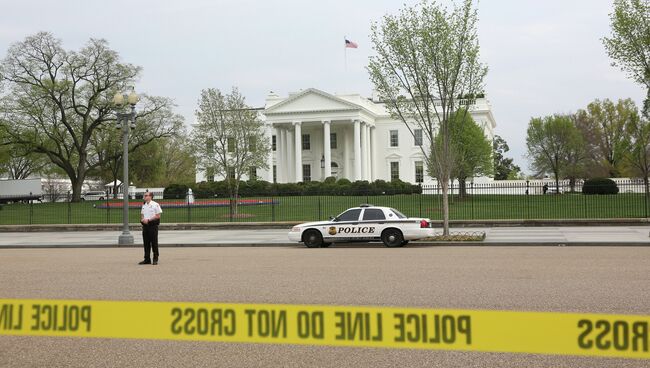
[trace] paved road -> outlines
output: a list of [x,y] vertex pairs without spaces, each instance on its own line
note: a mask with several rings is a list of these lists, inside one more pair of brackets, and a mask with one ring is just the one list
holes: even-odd
[[[602,247],[419,247],[392,249],[379,247],[314,249],[281,247],[265,248],[164,248],[159,266],[136,266],[142,252],[134,248],[82,249],[0,249],[0,296],[12,298],[67,298],[113,300],[139,300],[406,306],[416,307],[650,314],[650,247]],[[15,337],[0,337],[0,366],[71,366],[96,367],[129,366],[158,367],[186,366],[263,367],[383,367],[404,366],[455,367],[647,367],[647,361],[493,353],[445,352],[380,349],[153,341],[133,340]]]
[[[554,244],[590,243],[611,245],[640,244],[650,245],[650,226],[591,226],[589,227],[504,227],[482,228],[460,228],[451,230],[458,232],[486,232],[485,244],[523,243]],[[287,229],[251,229],[247,230],[172,230],[159,232],[161,245],[248,245],[265,246],[298,245],[287,241]],[[71,232],[36,232],[0,233],[0,248],[6,247],[95,246],[112,246],[116,244],[119,231],[73,231]],[[143,244],[140,232],[133,232],[136,245]]]

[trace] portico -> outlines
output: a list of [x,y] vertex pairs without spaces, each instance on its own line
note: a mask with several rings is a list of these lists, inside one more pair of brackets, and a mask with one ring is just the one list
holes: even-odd
[[[275,150],[272,154],[272,160],[275,167],[275,181],[280,182],[296,182],[316,180],[323,180],[328,177],[346,178],[352,181],[359,180],[373,181],[373,172],[371,162],[373,154],[373,141],[375,141],[374,116],[362,107],[315,89],[309,89],[267,107],[264,113],[267,125],[275,139]],[[271,175],[267,180],[274,181]]]

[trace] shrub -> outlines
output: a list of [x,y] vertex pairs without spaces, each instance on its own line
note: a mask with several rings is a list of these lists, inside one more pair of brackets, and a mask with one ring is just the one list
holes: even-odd
[[183,199],[185,198],[189,188],[187,185],[181,184],[171,184],[165,188],[163,194],[165,199]]
[[589,179],[584,182],[582,189],[582,193],[586,195],[595,195],[602,194],[600,195],[609,194],[618,194],[619,190],[617,184],[613,180],[606,178],[595,178],[593,179]]

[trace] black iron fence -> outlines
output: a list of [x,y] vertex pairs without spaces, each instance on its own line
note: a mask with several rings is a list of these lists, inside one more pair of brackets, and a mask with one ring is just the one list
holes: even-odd
[[[557,187],[553,181],[473,183],[469,182],[463,188],[456,183],[449,190],[449,211],[451,220],[532,219],[597,219],[620,218],[649,218],[649,197],[642,180],[617,181],[618,194],[588,195],[582,194],[582,182],[570,183],[564,180]],[[163,209],[162,221],[169,223],[300,221],[322,220],[362,203],[393,207],[410,216],[425,217],[434,220],[442,220],[442,189],[436,186],[424,185],[414,189],[413,193],[394,194],[389,192],[358,193],[352,192],[341,195],[310,193],[276,195],[272,193],[266,195],[250,196],[235,199],[218,197],[206,198],[189,196],[184,199],[157,199]],[[122,223],[122,199],[108,199],[78,202],[71,202],[69,196],[42,196],[29,198],[4,196],[0,195],[0,224],[67,224]],[[138,222],[142,200],[131,199],[129,203],[129,219],[133,224]]]

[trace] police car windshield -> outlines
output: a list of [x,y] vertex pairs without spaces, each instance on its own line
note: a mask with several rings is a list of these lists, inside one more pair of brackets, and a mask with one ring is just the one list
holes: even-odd
[[392,208],[391,209],[391,210],[398,218],[403,219],[408,217],[406,216],[397,210]]

